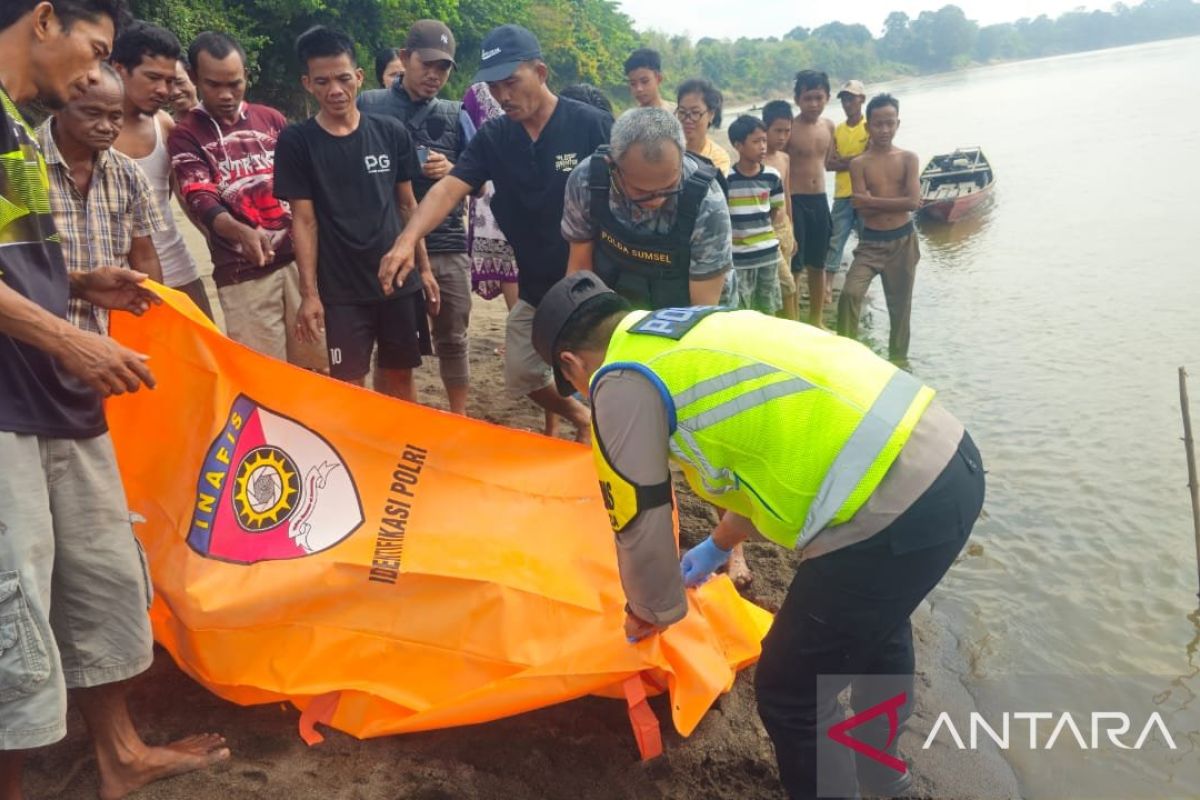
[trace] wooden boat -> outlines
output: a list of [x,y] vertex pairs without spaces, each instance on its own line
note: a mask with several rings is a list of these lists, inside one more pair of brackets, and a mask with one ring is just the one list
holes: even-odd
[[979,147],[957,149],[949,154],[935,155],[921,173],[921,205],[918,213],[926,218],[948,222],[955,222],[977,207],[991,195],[995,180],[991,166]]

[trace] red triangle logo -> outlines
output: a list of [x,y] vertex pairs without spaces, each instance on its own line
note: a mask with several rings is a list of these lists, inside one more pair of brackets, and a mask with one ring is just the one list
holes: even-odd
[[889,736],[885,747],[890,746],[898,734],[899,722],[899,709],[907,702],[907,694],[903,692],[879,704],[830,727],[827,734],[830,739],[876,761],[901,774],[907,772],[907,764],[900,759],[850,736],[849,731],[881,715],[886,714],[889,722]]

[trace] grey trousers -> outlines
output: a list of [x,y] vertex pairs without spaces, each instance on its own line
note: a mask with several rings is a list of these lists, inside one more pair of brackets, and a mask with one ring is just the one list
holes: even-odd
[[89,439],[55,439],[0,431],[0,613],[0,750],[30,749],[52,743],[66,735],[67,689],[93,687],[127,679],[149,668],[152,658],[152,637],[148,613],[152,592],[146,559],[132,531],[122,483],[108,433]]
[[447,387],[462,386],[469,384],[469,338],[468,333],[472,301],[470,260],[466,253],[432,253],[428,255],[439,287],[441,306],[439,313],[430,319],[434,351],[439,361],[439,371],[443,382]]

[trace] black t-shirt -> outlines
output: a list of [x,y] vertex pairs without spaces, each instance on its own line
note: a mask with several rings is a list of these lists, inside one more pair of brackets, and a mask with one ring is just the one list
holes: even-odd
[[[415,149],[404,126],[396,120],[363,114],[357,129],[347,136],[334,136],[325,131],[314,118],[289,126],[280,134],[275,153],[274,195],[284,200],[312,200],[318,227],[318,291],[323,303],[369,303],[385,299],[377,278],[380,261],[402,230],[394,188],[420,172]],[[409,294],[422,289],[418,271],[414,268],[397,294]]]
[[[34,136],[7,94],[0,88],[0,156],[6,161],[6,169],[0,171],[0,199],[6,213],[0,214],[0,282],[56,316],[66,318],[69,291],[67,271],[51,213],[46,168]],[[53,358],[36,348],[0,333],[0,431],[54,438],[81,439],[100,435],[107,429],[99,396],[64,371]],[[4,469],[20,467],[5,463]]]
[[570,248],[560,232],[564,201],[565,184],[572,170],[598,147],[608,142],[613,121],[610,116],[586,104],[560,97],[553,113],[536,142],[532,141],[522,125],[504,116],[484,124],[450,174],[477,190],[490,179],[496,188],[490,209],[514,250],[518,266],[519,297],[535,306],[552,285],[564,276]]

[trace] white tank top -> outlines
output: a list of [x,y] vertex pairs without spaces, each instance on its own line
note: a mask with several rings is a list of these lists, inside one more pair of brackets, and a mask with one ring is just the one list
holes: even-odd
[[158,209],[168,226],[166,230],[151,235],[161,264],[165,285],[174,288],[190,283],[199,277],[199,270],[177,227],[172,207],[171,177],[172,173],[171,161],[163,140],[160,121],[156,118],[154,122],[156,137],[155,149],[146,157],[136,160],[151,185]]

